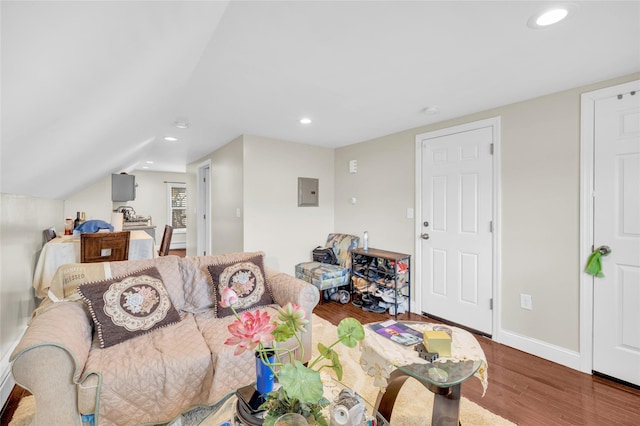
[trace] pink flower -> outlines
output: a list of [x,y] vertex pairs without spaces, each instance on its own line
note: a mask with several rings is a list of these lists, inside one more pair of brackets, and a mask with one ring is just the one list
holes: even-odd
[[232,336],[227,339],[223,344],[230,345],[236,345],[233,355],[238,355],[247,350],[255,350],[259,343],[267,343],[272,342],[274,338],[271,333],[276,328],[276,324],[271,322],[271,319],[267,313],[258,310],[253,312],[247,311],[241,313],[239,318],[227,327]]
[[224,308],[228,308],[238,301],[238,296],[235,291],[234,291],[230,288],[226,287],[222,292],[221,295],[221,299],[219,303],[220,306]]
[[293,330],[299,332],[304,332],[306,331],[304,327],[310,322],[305,319],[306,313],[303,308],[290,302],[283,308],[278,308],[278,319],[289,327]]

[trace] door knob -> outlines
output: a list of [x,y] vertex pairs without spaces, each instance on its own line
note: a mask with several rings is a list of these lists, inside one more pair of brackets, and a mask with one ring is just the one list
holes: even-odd
[[430,237],[428,233],[422,233],[420,237],[425,240],[429,239]]
[[603,245],[604,246],[600,246],[597,250],[604,256],[606,256],[611,253],[611,249],[609,246]]

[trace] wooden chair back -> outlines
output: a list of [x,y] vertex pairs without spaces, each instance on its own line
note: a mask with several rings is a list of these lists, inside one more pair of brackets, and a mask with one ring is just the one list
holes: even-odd
[[160,256],[165,256],[169,254],[169,252],[172,236],[173,231],[173,227],[169,225],[165,225],[165,229],[163,235],[160,247],[158,254]]
[[44,230],[43,233],[44,238],[45,242],[46,243],[52,240],[52,239],[56,238],[57,235],[56,234],[55,227],[51,227],[49,228]]
[[90,263],[114,261],[128,260],[130,233],[129,231],[122,232],[81,233],[81,263]]

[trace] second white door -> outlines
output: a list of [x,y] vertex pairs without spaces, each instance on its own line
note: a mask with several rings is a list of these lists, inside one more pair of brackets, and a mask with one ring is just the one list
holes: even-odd
[[451,321],[490,335],[493,331],[492,310],[493,284],[493,240],[492,236],[493,218],[493,157],[494,127],[489,123],[476,128],[467,126],[449,129],[445,132],[429,133],[417,136],[421,147],[422,226],[421,293],[422,310],[427,314]]
[[634,91],[596,101],[594,126],[595,148],[594,248],[605,246],[611,248],[611,253],[602,259],[604,277],[593,278],[594,307],[593,312],[593,370],[640,386],[640,138],[640,94]]

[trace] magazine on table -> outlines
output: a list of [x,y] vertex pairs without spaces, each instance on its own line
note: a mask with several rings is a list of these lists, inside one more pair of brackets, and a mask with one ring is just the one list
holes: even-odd
[[423,338],[423,333],[408,326],[402,323],[397,322],[393,320],[390,320],[378,323],[370,324],[368,326],[377,333],[395,342],[406,346],[410,346],[422,342]]

